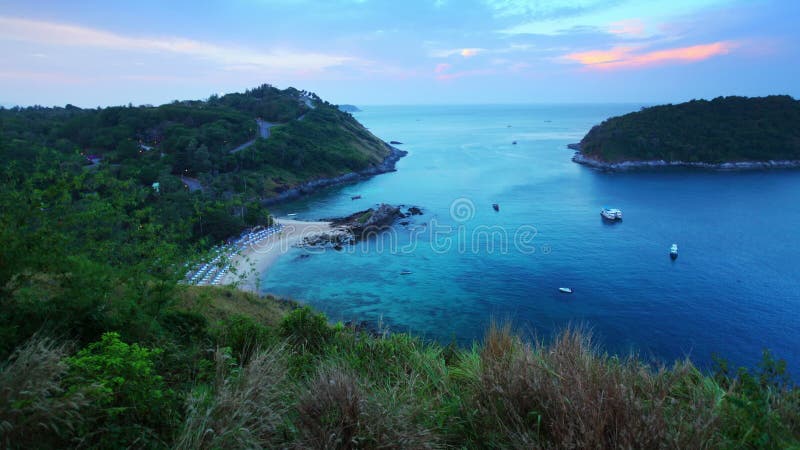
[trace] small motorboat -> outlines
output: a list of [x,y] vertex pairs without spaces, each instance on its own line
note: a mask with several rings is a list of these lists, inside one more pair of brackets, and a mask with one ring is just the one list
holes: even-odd
[[356,195],[351,197],[351,200],[357,200],[362,198],[362,196],[360,195]]
[[291,213],[287,214],[288,217],[292,217],[297,216],[297,213]]
[[517,141],[513,141],[512,144],[512,145],[516,145],[517,143]]
[[412,272],[408,270],[404,270],[399,273],[402,275],[407,275],[412,274]]
[[670,248],[670,256],[673,260],[677,258],[678,256],[678,248],[677,244],[674,243]]
[[495,203],[493,204],[492,205],[492,206],[495,211],[499,211],[499,204]]
[[571,288],[567,287],[560,287],[558,290],[562,293],[570,294],[574,292],[573,291]]
[[622,212],[620,209],[610,208],[603,208],[600,213],[603,218],[612,221],[622,221]]

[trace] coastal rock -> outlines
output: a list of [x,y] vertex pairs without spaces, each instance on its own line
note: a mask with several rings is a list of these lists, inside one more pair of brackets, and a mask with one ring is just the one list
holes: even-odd
[[424,214],[420,207],[412,206],[408,208],[408,210],[407,214],[411,216],[420,215]]
[[333,230],[304,237],[302,241],[294,246],[301,248],[333,248],[339,250],[345,245],[350,245],[355,243],[355,238],[349,230],[342,228],[335,228]]
[[677,167],[696,168],[712,170],[760,170],[767,169],[800,168],[800,160],[780,160],[758,161],[742,161],[718,163],[655,160],[647,161],[623,161],[614,163],[603,161],[589,157],[580,152],[576,152],[572,158],[573,162],[606,171],[622,171],[640,169],[667,167]]
[[567,148],[570,149],[574,150],[579,151],[581,150],[581,146],[580,143],[572,143],[567,145]]

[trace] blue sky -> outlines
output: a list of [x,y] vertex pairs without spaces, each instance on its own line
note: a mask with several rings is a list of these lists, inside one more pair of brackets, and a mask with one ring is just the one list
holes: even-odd
[[563,0],[338,0],[316,1],[294,0],[160,1],[113,2],[105,1],[0,1],[0,104],[83,105],[158,104],[177,99],[207,98],[210,94],[238,91],[264,83],[310,90],[335,103],[374,104],[614,102],[673,102],[724,95],[789,94],[800,98],[800,31],[795,22],[800,15],[800,2],[789,0]]

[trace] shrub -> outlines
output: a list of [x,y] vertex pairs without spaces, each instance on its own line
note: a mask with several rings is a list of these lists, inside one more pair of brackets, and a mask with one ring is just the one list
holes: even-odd
[[85,440],[101,447],[125,445],[141,447],[159,446],[168,439],[177,419],[174,393],[165,386],[162,377],[156,372],[154,359],[162,352],[158,349],[149,349],[136,344],[129,345],[121,340],[118,333],[110,332],[104,334],[99,342],[92,343],[67,360],[69,367],[68,383],[71,390],[86,390],[88,397],[94,402],[95,410],[89,412],[92,422],[91,428],[83,429]]
[[729,375],[726,361],[717,360],[718,368],[715,377],[728,391],[721,408],[722,432],[725,444],[732,447],[747,448],[787,448],[800,445],[800,423],[798,423],[798,411],[800,411],[800,395],[786,370],[786,362],[774,359],[770,352],[765,350],[758,368],[753,370],[740,368],[734,378]]
[[275,343],[275,338],[269,329],[249,317],[241,315],[236,315],[227,318],[216,325],[214,332],[218,345],[232,348],[234,357],[244,365],[248,363],[254,351],[260,348],[265,348]]
[[326,317],[322,314],[314,313],[308,305],[294,310],[285,316],[280,324],[279,329],[280,336],[285,338],[294,346],[306,351],[316,352],[321,349],[332,335],[332,329],[328,326]]

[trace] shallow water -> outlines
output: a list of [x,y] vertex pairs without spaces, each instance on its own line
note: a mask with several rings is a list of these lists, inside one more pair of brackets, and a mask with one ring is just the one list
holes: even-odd
[[[545,337],[569,323],[587,323],[605,348],[614,352],[636,351],[645,357],[668,362],[688,355],[706,367],[715,351],[736,364],[756,365],[763,347],[786,360],[795,376],[800,370],[800,236],[800,171],[713,172],[683,169],[622,173],[603,173],[572,163],[566,144],[577,141],[604,118],[636,110],[640,105],[540,105],[532,106],[479,106],[367,107],[355,117],[382,139],[402,141],[409,155],[398,163],[398,171],[358,183],[332,188],[305,199],[273,208],[277,214],[296,213],[298,219],[316,219],[346,215],[380,202],[421,206],[426,213],[378,238],[341,252],[328,251],[300,259],[301,250],[293,250],[262,276],[262,291],[305,301],[337,320],[382,321],[394,329],[412,332],[445,342],[455,339],[463,345],[480,338],[491,318],[510,319],[523,331]],[[604,206],[622,208],[625,221],[611,224],[602,221],[598,211]],[[672,262],[667,253],[672,242],[679,244],[680,256]],[[575,289],[572,295],[559,294],[561,285]]]

